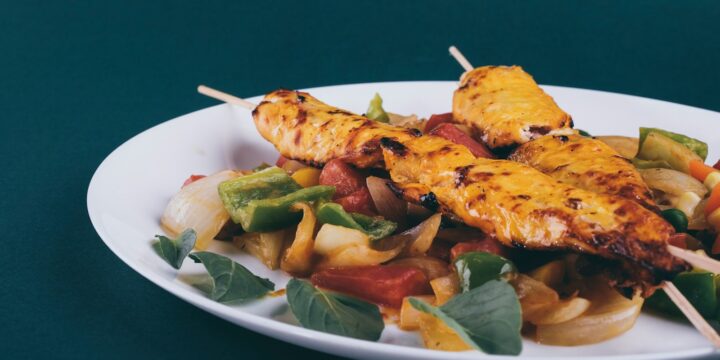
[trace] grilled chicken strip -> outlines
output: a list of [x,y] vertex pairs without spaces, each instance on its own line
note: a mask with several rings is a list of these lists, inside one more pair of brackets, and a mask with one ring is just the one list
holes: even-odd
[[272,142],[283,156],[307,162],[324,163],[333,158],[342,158],[358,167],[384,166],[405,196],[429,207],[438,207],[456,215],[467,224],[494,235],[506,245],[539,250],[566,250],[596,255],[624,263],[623,268],[628,268],[618,286],[640,288],[647,294],[662,280],[685,269],[685,264],[668,253],[667,240],[674,229],[659,216],[635,203],[622,198],[594,193],[563,184],[528,166],[512,161],[475,158],[467,148],[444,139],[371,121],[363,117],[326,105],[305,93],[280,90],[269,94],[253,113],[255,122],[262,136]]
[[578,135],[560,136],[545,136],[526,143],[520,146],[511,154],[509,159],[526,164],[564,183],[583,189],[603,194],[617,195],[637,202],[649,209],[657,210],[650,191],[639,173],[629,160],[623,157],[609,146],[599,140]]
[[472,129],[475,137],[480,139],[492,149],[509,148],[550,133],[561,133],[572,128],[572,121],[570,116],[557,106],[554,100],[540,88],[531,76],[518,66],[484,66],[465,73],[461,79],[459,88],[455,92],[453,98],[453,115],[456,120]]
[[[686,268],[684,263],[667,252],[667,240],[675,231],[664,219],[633,201],[588,191],[564,184],[525,165],[511,161],[476,158],[464,147],[437,137],[423,136],[402,143],[389,139],[382,140],[386,166],[393,180],[407,198],[429,205],[435,200],[445,210],[453,213],[469,225],[496,236],[505,245],[536,250],[566,250],[590,254],[630,263],[626,276],[638,277],[617,285],[621,287],[641,287],[647,295],[662,280]],[[634,267],[637,274],[630,273]]]
[[362,116],[325,104],[306,93],[281,89],[267,94],[264,99],[253,111],[253,116],[257,129],[264,138],[273,144],[280,153],[287,158],[300,160],[319,166],[333,159],[340,158],[361,168],[374,167],[382,167],[382,153],[379,146],[379,139],[387,137],[402,141],[421,135],[419,130],[398,127],[374,121]]

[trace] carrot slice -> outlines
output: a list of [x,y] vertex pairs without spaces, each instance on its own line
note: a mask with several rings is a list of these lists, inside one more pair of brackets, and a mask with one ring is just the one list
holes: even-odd
[[692,160],[689,164],[690,175],[702,182],[703,182],[709,174],[717,170],[712,167],[707,165],[699,160]]
[[720,208],[720,184],[713,189],[711,194],[708,200],[705,208],[705,212],[706,216],[708,216],[715,210],[719,208]]

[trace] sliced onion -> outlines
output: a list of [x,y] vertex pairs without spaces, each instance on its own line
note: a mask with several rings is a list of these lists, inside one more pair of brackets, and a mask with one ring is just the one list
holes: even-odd
[[437,258],[426,256],[419,256],[415,257],[411,257],[398,259],[394,260],[387,264],[389,266],[408,266],[417,268],[423,271],[429,280],[432,280],[450,274],[450,271],[447,263]]
[[545,307],[558,303],[560,300],[558,293],[554,290],[543,283],[524,274],[520,274],[510,282],[515,289],[522,309],[523,320],[528,321],[544,311]]
[[404,249],[402,255],[406,257],[422,256],[426,254],[430,247],[439,229],[442,216],[439,213],[432,216],[416,226],[401,233],[379,240],[375,242],[375,247],[381,249],[394,248],[398,246]]
[[368,247],[370,242],[370,241],[367,235],[361,231],[331,224],[324,224],[320,229],[317,234],[314,245],[314,251],[321,255],[329,255],[334,252],[350,246],[361,246]]
[[288,231],[284,229],[278,231],[262,233],[246,233],[240,236],[235,237],[233,241],[237,246],[243,249],[258,259],[271,270],[277,269],[280,264],[280,257]]
[[381,251],[375,250],[367,246],[359,245],[343,247],[339,250],[329,254],[317,265],[318,269],[341,267],[352,267],[378,265],[394,259],[402,250],[401,246],[391,250]]
[[324,224],[316,236],[314,250],[324,257],[316,268],[346,267],[378,265],[389,261],[396,257],[403,249],[403,244],[398,244],[393,248],[386,250],[376,250],[370,247],[370,240],[366,234],[357,230],[329,224]]
[[433,215],[433,212],[426,208],[422,206],[412,203],[407,203],[407,213],[408,219],[414,222],[419,222],[428,218]]
[[601,141],[609,146],[619,153],[622,156],[628,159],[632,159],[637,155],[639,147],[639,139],[634,137],[618,136],[597,136],[595,138]]
[[696,194],[701,198],[705,196],[708,190],[702,183],[691,176],[676,170],[660,168],[653,168],[651,169],[639,169],[642,178],[651,189],[661,191],[673,197],[680,197],[686,192],[692,192]]
[[606,281],[597,278],[587,280],[591,287],[581,294],[591,302],[590,308],[582,315],[572,320],[552,325],[537,325],[536,336],[538,343],[552,345],[571,346],[591,344],[601,342],[618,336],[633,327],[641,310],[643,300],[639,295],[631,300],[627,299],[608,286]]
[[562,300],[556,303],[544,306],[540,310],[535,312],[530,316],[524,317],[524,319],[535,325],[549,325],[562,323],[577,318],[587,311],[592,304],[586,299],[578,297],[573,297],[568,299]]
[[565,260],[558,260],[552,261],[534,270],[528,274],[532,278],[541,282],[555,290],[560,289],[565,278]]
[[183,231],[190,228],[194,229],[197,234],[197,238],[195,248],[199,250],[205,249],[213,238],[217,235],[229,218],[228,214],[218,194],[217,188],[220,183],[241,175],[241,173],[229,170],[225,170],[195,181],[183,187],[178,193],[173,196],[165,209],[160,221],[163,228],[169,236],[177,236]]
[[407,214],[407,202],[398,198],[388,186],[388,180],[377,177],[371,176],[366,179],[366,180],[369,191],[376,208],[381,216],[398,224],[405,223]]
[[436,298],[436,305],[441,305],[445,303],[451,299],[451,298],[460,293],[460,286],[458,276],[453,273],[448,274],[448,275],[431,280],[430,284]]
[[425,121],[418,118],[418,116],[414,114],[410,115],[403,115],[387,112],[389,119],[389,124],[396,126],[404,127],[409,128],[416,128],[420,130],[424,130]]
[[294,239],[289,248],[287,248],[281,260],[280,266],[282,270],[295,275],[307,275],[312,269],[313,262],[312,262],[314,247],[314,234],[316,223],[316,217],[312,209],[308,204],[302,203],[295,203],[292,208],[295,210],[303,210],[303,215],[302,219],[298,225]]

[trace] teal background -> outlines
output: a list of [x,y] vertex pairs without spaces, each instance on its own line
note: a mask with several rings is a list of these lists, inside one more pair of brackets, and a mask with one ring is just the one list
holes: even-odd
[[188,305],[136,274],[105,247],[89,223],[84,196],[92,173],[106,155],[130,137],[163,121],[216,103],[195,93],[196,84],[203,83],[243,96],[257,95],[279,87],[296,88],[359,82],[456,79],[461,70],[447,54],[448,45],[457,44],[474,64],[521,64],[542,83],[616,91],[720,110],[720,2],[709,0],[688,1],[560,2],[452,1],[324,1],[302,2],[276,1],[165,1],[4,1],[0,11],[0,157],[3,173],[0,177],[0,222],[2,249],[0,264],[0,358],[241,358],[312,357],[319,360],[331,357],[293,346],[242,329]]

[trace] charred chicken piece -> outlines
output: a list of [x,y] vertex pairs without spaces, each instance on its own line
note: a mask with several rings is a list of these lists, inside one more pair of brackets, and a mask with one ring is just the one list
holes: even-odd
[[649,209],[656,211],[656,206],[652,198],[652,194],[639,173],[629,160],[624,158],[613,149],[601,141],[578,135],[545,136],[524,144],[519,147],[510,155],[510,159],[530,166],[566,184],[602,194],[617,195],[635,201]]
[[560,182],[528,166],[513,161],[476,158],[464,147],[436,137],[424,136],[401,143],[391,139],[382,139],[386,167],[397,187],[407,199],[454,214],[468,225],[494,235],[505,245],[535,250],[563,250],[595,255],[617,262],[615,285],[621,288],[639,289],[646,295],[651,294],[660,282],[687,268],[686,264],[669,253],[667,249],[668,239],[675,231],[662,217],[631,200],[584,190]]
[[461,79],[459,88],[455,92],[453,98],[453,115],[455,120],[471,128],[475,137],[481,140],[492,149],[504,149],[513,147],[550,133],[559,133],[571,131],[572,125],[571,117],[557,106],[554,100],[540,88],[531,76],[518,66],[484,66],[465,73]]

